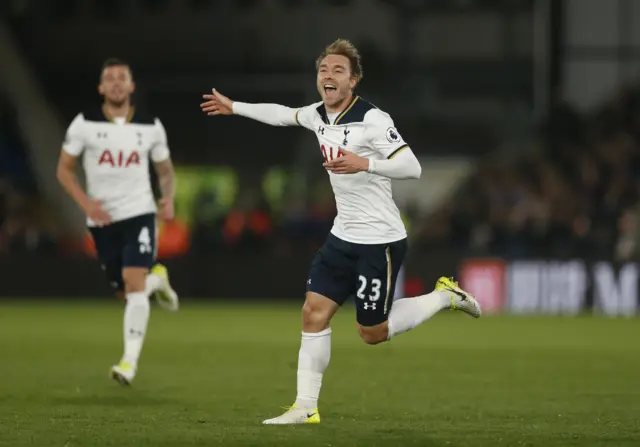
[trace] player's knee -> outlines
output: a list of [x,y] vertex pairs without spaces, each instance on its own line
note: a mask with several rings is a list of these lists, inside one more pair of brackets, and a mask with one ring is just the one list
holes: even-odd
[[321,309],[306,301],[302,309],[302,317],[303,327],[305,331],[312,332],[315,330],[319,331],[323,330],[328,323],[327,319]]
[[375,345],[387,341],[388,337],[388,330],[386,325],[382,324],[381,325],[371,326],[365,326],[359,325],[358,329],[359,335],[364,342],[371,345]]
[[330,321],[334,310],[328,306],[323,305],[324,303],[309,297],[307,297],[302,309],[302,316],[303,330],[306,332],[319,332],[329,327]]
[[148,271],[146,268],[133,267],[123,269],[122,276],[125,288],[126,293],[139,292],[146,290],[145,289],[146,278]]

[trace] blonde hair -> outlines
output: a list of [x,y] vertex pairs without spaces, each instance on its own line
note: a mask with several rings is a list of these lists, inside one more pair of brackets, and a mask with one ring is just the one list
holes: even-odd
[[350,68],[352,76],[356,77],[358,82],[363,78],[363,71],[361,57],[356,47],[348,40],[339,38],[325,48],[316,61],[316,70],[318,70],[323,59],[329,55],[340,55],[346,57],[350,63]]

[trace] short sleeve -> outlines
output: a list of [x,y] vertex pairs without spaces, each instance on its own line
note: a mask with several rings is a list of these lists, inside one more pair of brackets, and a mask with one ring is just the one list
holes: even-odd
[[299,126],[303,127],[310,130],[315,130],[315,126],[316,118],[318,115],[317,108],[323,103],[319,102],[314,104],[297,109],[295,116],[296,122]]
[[393,121],[389,115],[377,109],[373,109],[366,114],[365,119],[365,136],[374,150],[382,154],[385,158],[390,159],[400,152],[408,146],[396,128]]
[[154,144],[151,150],[151,157],[152,161],[156,163],[164,161],[170,158],[170,150],[169,150],[166,132],[164,127],[160,120],[156,118],[155,121]]
[[85,121],[82,114],[78,114],[71,123],[67,129],[64,141],[62,145],[63,150],[70,155],[77,157],[81,155],[85,146]]

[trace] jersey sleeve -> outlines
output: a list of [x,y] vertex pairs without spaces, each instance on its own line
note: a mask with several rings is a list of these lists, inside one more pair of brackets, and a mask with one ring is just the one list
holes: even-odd
[[389,115],[375,108],[366,114],[365,119],[365,136],[373,149],[382,154],[385,158],[390,159],[394,157],[403,150],[409,147],[396,128],[393,121]]
[[296,109],[278,104],[268,103],[260,103],[256,104],[240,102],[233,102],[232,108],[234,114],[252,119],[273,126],[292,126],[297,124],[295,119]]
[[315,119],[317,115],[317,107],[322,103],[316,103],[297,109],[295,115],[296,124],[309,130],[315,130]]
[[164,161],[170,158],[170,151],[168,145],[167,137],[165,129],[161,121],[157,117],[155,120],[155,141],[153,146],[151,150],[151,157],[152,161],[156,163]]
[[68,154],[77,157],[81,155],[85,146],[85,121],[82,114],[78,114],[71,123],[67,129],[64,141],[61,148]]

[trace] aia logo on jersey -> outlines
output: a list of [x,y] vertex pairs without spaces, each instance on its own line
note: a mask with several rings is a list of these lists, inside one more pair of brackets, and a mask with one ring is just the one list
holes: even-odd
[[122,167],[126,168],[132,165],[140,165],[140,157],[138,151],[132,151],[127,157],[122,150],[113,152],[108,149],[105,149],[100,156],[98,163],[99,167],[104,164],[108,165],[112,167]]
[[324,147],[326,146],[322,144],[320,148],[324,158],[325,163],[326,162],[331,161],[344,155],[340,149],[340,148],[334,153],[334,149],[331,147]]

